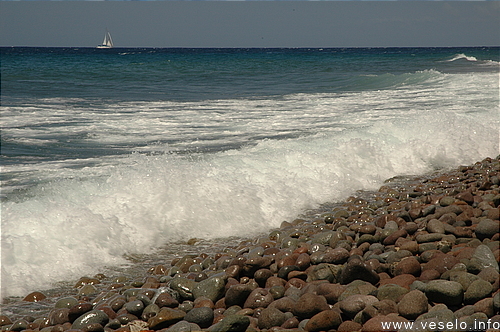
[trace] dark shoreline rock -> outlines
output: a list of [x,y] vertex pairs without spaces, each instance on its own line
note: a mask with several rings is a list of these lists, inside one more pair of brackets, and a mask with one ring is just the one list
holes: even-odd
[[213,255],[203,253],[191,254],[151,267],[140,281],[97,276],[79,279],[72,294],[53,298],[39,292],[28,294],[23,301],[53,306],[48,314],[17,317],[0,316],[0,330],[59,332],[68,331],[126,331],[159,330],[163,332],[200,330],[209,331],[270,331],[382,330],[382,322],[456,322],[490,321],[500,328],[499,247],[500,161],[498,157],[432,176],[404,181],[391,180],[376,192],[362,192],[339,204],[326,204],[306,217],[282,224],[281,228],[271,231],[269,235],[245,241]]

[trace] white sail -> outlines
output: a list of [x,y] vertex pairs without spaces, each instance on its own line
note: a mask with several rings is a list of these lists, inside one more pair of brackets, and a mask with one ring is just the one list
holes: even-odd
[[113,48],[114,45],[111,36],[111,34],[106,29],[106,31],[103,42],[102,44],[97,46],[97,48]]

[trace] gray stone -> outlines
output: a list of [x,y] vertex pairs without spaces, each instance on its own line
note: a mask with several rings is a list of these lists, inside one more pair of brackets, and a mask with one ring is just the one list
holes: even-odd
[[467,289],[464,295],[464,302],[467,304],[473,304],[480,300],[485,298],[489,296],[493,289],[492,285],[488,282],[482,279],[478,279],[471,283]]
[[65,297],[60,299],[55,303],[54,307],[57,308],[68,308],[68,309],[72,307],[78,303],[78,301],[76,298],[72,297]]
[[497,292],[493,298],[493,305],[495,312],[500,312],[500,292]]
[[214,313],[212,309],[207,307],[200,307],[198,308],[194,308],[188,312],[184,318],[185,321],[199,325],[202,328],[206,328],[212,325],[214,318]]
[[483,220],[479,222],[479,223],[475,229],[475,233],[477,237],[481,240],[485,238],[490,238],[495,234],[499,232],[499,225],[498,221],[490,220],[492,219],[483,219]]
[[409,290],[401,286],[393,284],[386,284],[381,286],[380,286],[377,291],[377,298],[381,301],[386,299],[391,300],[397,303],[403,296],[409,292]]
[[320,264],[312,267],[308,274],[307,282],[318,280],[327,280],[332,283],[335,283],[338,279],[341,272],[342,267],[338,265],[329,264],[325,263]]
[[167,332],[186,332],[199,331],[202,329],[196,324],[185,321],[181,321],[164,330]]
[[474,273],[478,273],[484,269],[488,267],[493,267],[497,271],[499,271],[499,267],[494,255],[488,246],[481,244],[476,249],[467,266],[469,272]]
[[340,308],[345,315],[351,319],[355,317],[358,312],[362,311],[365,307],[369,305],[373,305],[374,303],[379,302],[377,298],[371,295],[366,295],[356,294],[348,297],[340,302],[339,303]]
[[255,288],[254,285],[249,283],[250,284],[237,284],[230,286],[225,295],[225,303],[227,307],[234,305],[238,305],[243,306],[243,305],[248,297]]
[[224,318],[218,323],[210,327],[207,331],[214,332],[244,332],[250,324],[250,320],[249,317],[240,315],[231,315]]
[[109,319],[109,318],[106,313],[100,310],[92,310],[88,312],[87,312],[75,320],[72,325],[72,329],[83,329],[90,324],[94,324],[95,323],[100,324],[104,326],[108,323]]
[[169,285],[171,289],[172,289],[178,292],[182,298],[188,300],[192,300],[194,299],[193,294],[193,289],[195,288],[196,284],[194,280],[186,278],[180,277],[176,277],[171,280]]
[[142,301],[138,300],[134,300],[134,301],[127,302],[124,306],[125,309],[130,313],[138,317],[140,317],[144,309],[144,304]]
[[263,330],[264,329],[270,329],[271,327],[280,326],[287,320],[285,313],[277,309],[272,307],[268,307],[268,308],[263,309],[258,319],[258,327]]
[[436,219],[431,219],[427,224],[427,230],[431,233],[437,233],[444,234],[445,232],[445,228],[443,224],[443,223]]
[[477,277],[479,276],[463,271],[454,271],[450,270],[449,279],[450,281],[454,281],[459,282],[464,290],[467,290],[471,283],[481,278]]
[[203,296],[208,298],[214,302],[214,303],[221,298],[224,294],[225,288],[226,278],[219,276],[214,276],[204,280],[200,282],[194,287],[193,291],[193,295],[195,299]]
[[374,285],[378,283],[381,277],[367,265],[359,259],[352,259],[347,263],[340,276],[340,284],[348,284],[355,280],[363,280],[369,282]]
[[428,282],[426,289],[426,295],[430,301],[444,304],[453,306],[462,304],[463,299],[463,295],[464,293],[462,285],[459,283],[454,281],[440,280],[432,280]]

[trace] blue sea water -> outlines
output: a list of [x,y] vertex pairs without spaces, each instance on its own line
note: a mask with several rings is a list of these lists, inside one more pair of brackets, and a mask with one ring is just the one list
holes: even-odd
[[216,239],[235,236],[251,236],[262,233],[322,203],[342,200],[357,190],[376,190],[388,177],[419,174],[470,163],[499,154],[499,79],[500,47],[481,48],[365,48],[343,49],[177,49],[1,48],[1,162],[2,166],[1,279],[2,296],[17,296],[50,287],[55,282],[98,272],[101,267],[122,264],[126,254],[151,252],[159,246],[191,238]]

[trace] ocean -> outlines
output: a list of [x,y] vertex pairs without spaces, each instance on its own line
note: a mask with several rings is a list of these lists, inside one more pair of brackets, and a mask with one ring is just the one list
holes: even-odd
[[154,254],[155,250],[196,238],[222,245],[234,238],[246,238],[263,234],[323,203],[341,201],[359,190],[376,190],[387,178],[422,174],[447,169],[499,155],[499,81],[500,47],[473,48],[221,49],[185,49],[1,48],[1,296],[25,296],[29,291],[49,289],[57,282],[92,275],[108,267],[131,265],[130,256]]

